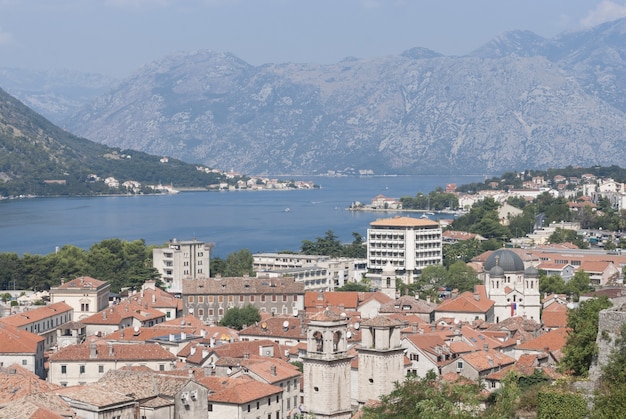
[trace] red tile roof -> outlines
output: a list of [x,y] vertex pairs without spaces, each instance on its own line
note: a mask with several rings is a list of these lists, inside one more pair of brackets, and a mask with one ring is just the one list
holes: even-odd
[[175,361],[176,357],[167,350],[156,344],[136,344],[132,343],[124,344],[111,344],[103,343],[95,344],[96,350],[95,358],[91,358],[91,345],[87,342],[79,345],[70,345],[49,356],[49,362],[76,361],[104,361],[108,360],[127,361]]
[[429,219],[425,219],[409,217],[405,217],[395,216],[397,217],[382,219],[378,219],[370,223],[370,226],[374,228],[379,227],[406,227],[439,226],[438,222],[433,221]]
[[[197,381],[212,390],[208,397],[210,403],[244,404],[281,393],[283,389],[277,386],[260,382],[245,378],[234,379],[222,377],[203,377]],[[221,383],[221,388],[216,386],[217,383]]]
[[568,310],[566,305],[558,303],[551,304],[542,311],[542,322],[544,326],[550,328],[565,327],[567,324],[568,314]]
[[37,348],[39,343],[44,341],[45,338],[21,329],[9,325],[1,324],[0,322],[0,353],[24,353],[33,354],[37,353]]
[[517,349],[523,350],[544,351],[547,349],[551,351],[561,350],[565,345],[568,334],[566,328],[559,328],[548,332],[534,339],[529,340],[517,346]]
[[72,307],[64,302],[59,302],[53,304],[26,311],[0,319],[0,322],[14,326],[19,327],[39,321],[63,313],[73,311]]
[[495,302],[489,299],[486,294],[484,285],[477,285],[475,292],[467,291],[455,298],[444,300],[435,311],[439,312],[462,313],[485,313],[491,309],[495,303]]
[[59,290],[66,289],[96,289],[108,284],[107,282],[103,281],[87,276],[82,276],[84,277],[79,277],[55,287],[53,287],[54,290],[59,289]]
[[159,310],[140,305],[135,302],[126,301],[116,305],[110,306],[105,310],[80,320],[86,325],[120,325],[124,319],[134,318],[141,322],[163,318],[165,318],[165,313]]

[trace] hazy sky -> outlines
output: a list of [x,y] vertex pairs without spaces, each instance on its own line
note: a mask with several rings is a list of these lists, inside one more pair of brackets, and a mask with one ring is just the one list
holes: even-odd
[[232,53],[251,64],[298,62],[334,63],[348,56],[366,58],[397,54],[414,47],[425,47],[447,55],[461,55],[472,51],[502,32],[509,30],[529,30],[548,39],[558,34],[626,16],[626,0],[280,0],[0,0],[0,66],[33,69],[69,69],[101,73],[116,76],[128,76],[142,65],[177,51],[204,49]]

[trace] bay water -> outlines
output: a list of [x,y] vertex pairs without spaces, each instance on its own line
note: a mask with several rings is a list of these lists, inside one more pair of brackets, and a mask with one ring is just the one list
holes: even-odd
[[173,195],[32,198],[0,201],[0,252],[14,252],[20,254],[48,254],[65,245],[72,245],[85,249],[105,239],[116,238],[129,241],[143,239],[148,244],[163,244],[172,239],[185,240],[195,239],[216,244],[212,255],[224,258],[230,253],[243,249],[253,252],[299,251],[303,239],[314,241],[330,229],[343,242],[351,242],[353,231],[365,236],[369,223],[379,218],[390,217],[397,214],[346,210],[355,200],[368,204],[378,193],[393,198],[415,195],[419,192],[427,193],[448,183],[464,184],[484,181],[484,175],[466,176],[421,176],[304,177],[296,179],[316,182],[322,188],[313,190],[204,192],[183,192]]

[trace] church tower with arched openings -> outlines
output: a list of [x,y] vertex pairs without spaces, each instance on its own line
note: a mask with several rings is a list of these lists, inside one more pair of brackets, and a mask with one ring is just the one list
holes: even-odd
[[347,319],[344,313],[340,313],[328,308],[310,317],[307,327],[307,354],[303,359],[304,403],[303,410],[312,416],[318,418],[349,419],[352,413],[351,400],[351,364],[352,357],[347,354]]
[[376,400],[392,392],[395,382],[401,383],[404,378],[404,349],[401,345],[401,330],[404,324],[399,320],[383,316],[378,316],[372,319],[364,321],[360,324],[361,336],[361,346],[358,350],[358,398],[359,404],[363,404],[370,400]]

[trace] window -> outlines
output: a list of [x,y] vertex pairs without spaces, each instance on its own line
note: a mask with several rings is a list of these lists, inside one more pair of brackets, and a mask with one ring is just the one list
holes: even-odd
[[204,303],[204,296],[199,296],[198,298],[198,302],[200,303]]
[[223,295],[219,295],[218,298],[218,302],[223,302],[224,298]]
[[208,411],[211,412],[213,411],[213,405],[214,404],[210,403],[208,405]]
[[247,412],[250,412],[251,410],[251,406],[249,403],[247,406]]
[[261,301],[264,302],[265,302],[265,295],[262,295],[261,297]]
[[80,365],[79,368],[79,372],[80,374],[84,374],[85,372],[85,367],[84,365]]
[[202,309],[198,309],[198,314],[200,317],[204,316],[204,309],[200,308]]
[[67,374],[67,366],[65,365],[61,365],[61,374]]
[[193,303],[194,301],[194,297],[192,296],[188,296],[188,303]]
[[257,401],[256,406],[256,407],[258,410],[260,405],[259,401]]
[[240,302],[244,302],[244,295],[239,294],[241,295],[239,295],[239,300]]
[[254,302],[255,301],[255,297],[254,295],[250,295],[250,302]]
[[268,405],[271,405],[271,397],[268,397]]
[[283,295],[282,298],[283,302],[286,302],[287,300],[287,295]]
[[22,365],[26,366],[27,364],[27,360],[25,359],[22,360]]
[[413,361],[419,361],[419,354],[410,354],[410,360]]
[[233,295],[229,295],[228,297],[228,301],[231,302],[235,301],[234,300],[234,296]]
[[98,368],[98,372],[100,373],[104,373],[104,367],[103,365],[99,365]]
[[208,296],[208,301],[209,303],[213,303],[214,301],[214,297],[212,296]]
[[163,364],[159,364],[159,371],[165,371],[165,365]]

